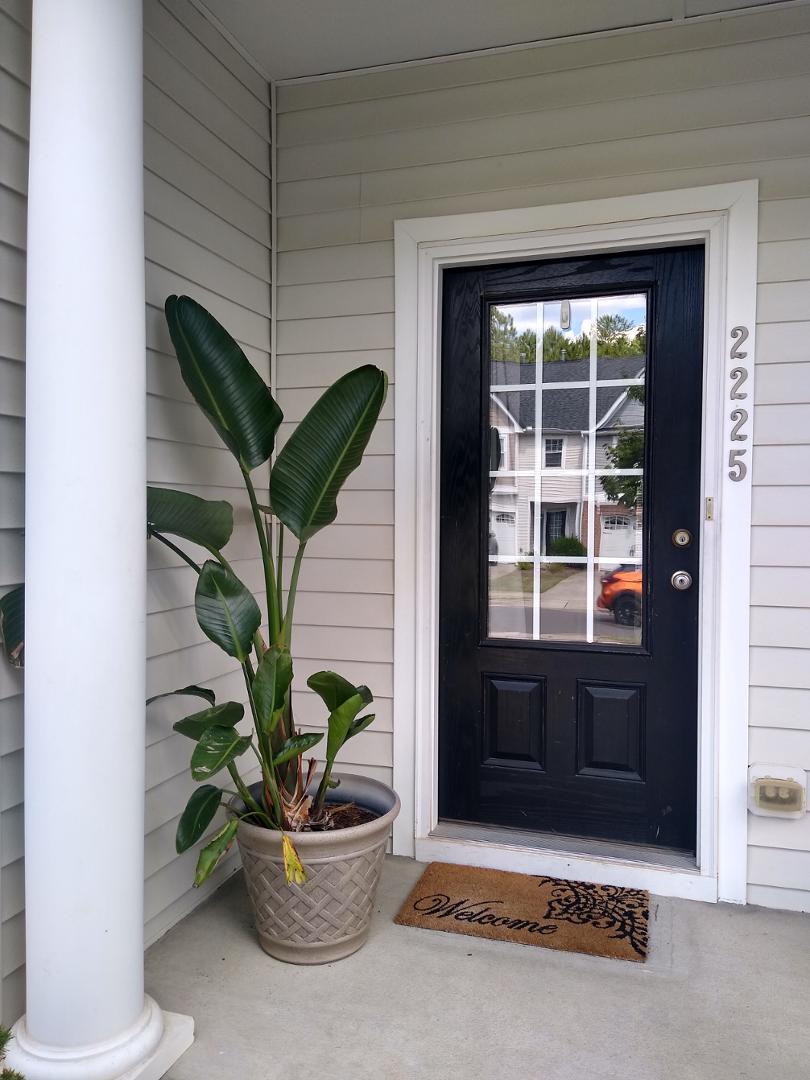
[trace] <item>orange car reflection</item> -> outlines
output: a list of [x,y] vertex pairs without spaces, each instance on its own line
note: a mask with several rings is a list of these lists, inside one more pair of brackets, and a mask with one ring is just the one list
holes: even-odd
[[601,578],[602,588],[596,602],[598,607],[612,613],[616,622],[622,625],[638,626],[641,622],[643,583],[642,571],[636,567],[620,567],[607,573]]

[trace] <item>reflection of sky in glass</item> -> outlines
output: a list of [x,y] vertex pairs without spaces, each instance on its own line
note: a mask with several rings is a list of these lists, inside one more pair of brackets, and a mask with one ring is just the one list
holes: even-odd
[[[620,315],[630,320],[636,328],[646,324],[646,297],[641,294],[599,298],[598,306],[599,315]],[[583,333],[589,334],[591,329],[590,312],[590,300],[571,300],[571,328],[562,332],[568,337],[574,338]],[[527,330],[537,331],[537,307],[534,303],[522,305],[504,305],[499,308],[513,317],[518,335]],[[559,328],[560,318],[560,302],[546,302],[544,306],[544,330],[552,326]]]

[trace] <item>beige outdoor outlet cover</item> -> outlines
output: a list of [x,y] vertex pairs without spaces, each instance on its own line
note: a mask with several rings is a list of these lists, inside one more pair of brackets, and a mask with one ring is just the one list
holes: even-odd
[[749,794],[748,803],[749,809],[754,815],[799,819],[804,816],[807,806],[807,775],[804,770],[793,767],[759,764],[749,766]]

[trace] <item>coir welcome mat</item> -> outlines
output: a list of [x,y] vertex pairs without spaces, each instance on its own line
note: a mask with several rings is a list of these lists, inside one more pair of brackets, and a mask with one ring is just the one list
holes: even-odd
[[427,868],[395,918],[397,924],[640,962],[646,960],[648,941],[649,895],[646,891],[432,862]]

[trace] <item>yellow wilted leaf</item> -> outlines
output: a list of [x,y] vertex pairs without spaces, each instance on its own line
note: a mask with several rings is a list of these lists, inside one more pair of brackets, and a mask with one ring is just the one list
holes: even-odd
[[285,874],[286,880],[288,884],[302,885],[307,881],[306,874],[297,852],[292,842],[287,834],[282,834],[282,843]]

